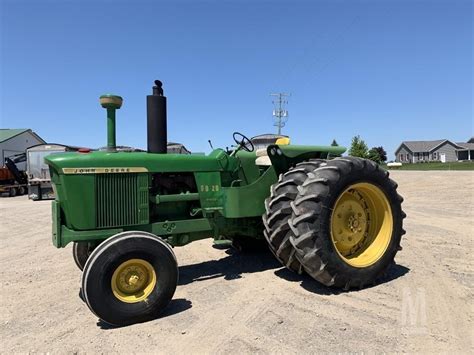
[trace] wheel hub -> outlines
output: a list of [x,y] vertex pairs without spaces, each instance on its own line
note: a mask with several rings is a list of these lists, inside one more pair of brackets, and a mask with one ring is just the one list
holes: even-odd
[[122,292],[127,293],[133,293],[138,291],[143,287],[147,280],[147,272],[145,268],[138,265],[134,265],[127,268],[119,274],[119,287]]
[[140,279],[138,275],[134,275],[130,276],[130,277],[128,281],[128,284],[132,286],[135,286]]
[[343,196],[344,198],[337,205],[334,211],[337,219],[332,223],[336,230],[334,237],[335,241],[340,252],[344,255],[350,255],[353,251],[365,237],[367,231],[368,225],[367,221],[369,218],[365,202],[362,197],[357,194],[353,189]]
[[120,300],[124,302],[131,303],[139,302],[149,296],[153,289],[156,283],[156,275],[154,269],[147,261],[140,259],[131,259],[121,264],[114,272],[111,282],[114,295]]
[[393,227],[393,218],[388,200],[380,188],[370,183],[359,183],[348,187],[339,197],[335,203],[331,217],[331,238],[336,250],[345,261],[352,266],[363,267],[374,263],[379,259],[387,247],[390,240]]

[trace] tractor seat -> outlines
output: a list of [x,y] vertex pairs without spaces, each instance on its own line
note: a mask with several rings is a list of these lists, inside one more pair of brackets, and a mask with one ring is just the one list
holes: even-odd
[[257,159],[256,157],[255,164],[258,166],[271,166],[272,164],[267,152],[267,150],[266,148],[256,149],[256,153]]
[[[256,149],[256,155],[257,157],[255,163],[258,166],[271,166],[272,164],[270,159],[268,155],[267,148]],[[290,138],[288,137],[281,137],[276,140],[275,144],[280,145],[289,145],[290,143]]]

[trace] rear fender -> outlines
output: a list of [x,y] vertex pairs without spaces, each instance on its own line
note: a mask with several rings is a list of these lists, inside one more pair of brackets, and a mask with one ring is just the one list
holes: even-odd
[[278,175],[287,171],[298,163],[312,159],[327,159],[331,157],[340,155],[346,151],[346,147],[336,146],[313,146],[291,145],[280,145],[274,144],[267,147],[267,152],[277,175]]

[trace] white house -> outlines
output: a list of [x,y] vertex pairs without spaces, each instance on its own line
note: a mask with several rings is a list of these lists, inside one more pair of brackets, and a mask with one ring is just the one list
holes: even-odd
[[463,161],[470,161],[474,160],[474,138],[470,138],[466,143],[462,142],[458,142],[456,143],[446,139],[430,141],[406,141],[402,142],[395,152],[396,162],[408,163],[412,163],[436,161],[446,162]]

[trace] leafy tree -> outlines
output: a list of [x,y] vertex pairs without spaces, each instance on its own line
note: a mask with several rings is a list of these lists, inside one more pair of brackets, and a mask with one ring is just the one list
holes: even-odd
[[379,164],[381,163],[381,158],[379,153],[375,148],[371,148],[368,153],[368,157],[367,158]]
[[382,162],[386,162],[387,160],[387,153],[382,146],[376,148],[379,152]]
[[375,149],[379,154],[380,158],[380,162],[383,163],[387,161],[387,153],[383,147],[374,147],[371,149]]
[[352,137],[352,139],[351,146],[348,152],[349,156],[365,158],[369,157],[368,156],[368,147],[364,140],[363,141],[359,135]]
[[370,149],[368,158],[380,164],[381,163],[383,163],[387,161],[387,154],[383,147],[381,146],[379,147],[373,147]]

